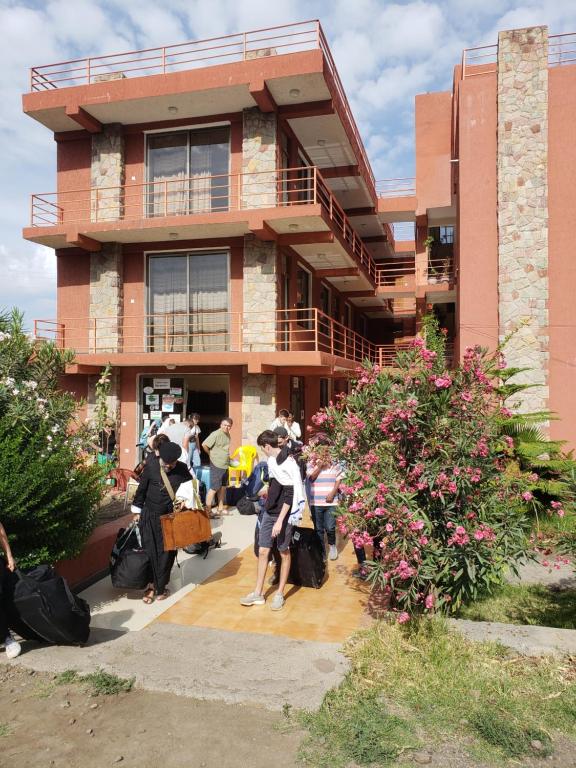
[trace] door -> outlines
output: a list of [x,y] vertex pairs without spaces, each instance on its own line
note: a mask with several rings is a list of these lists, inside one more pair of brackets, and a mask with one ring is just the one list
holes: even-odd
[[304,377],[292,376],[290,378],[290,409],[293,414],[295,419],[300,425],[304,435],[305,415],[304,380]]

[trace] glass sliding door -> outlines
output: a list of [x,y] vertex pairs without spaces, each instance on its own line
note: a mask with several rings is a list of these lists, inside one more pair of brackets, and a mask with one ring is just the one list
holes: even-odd
[[148,256],[148,293],[147,350],[151,352],[169,352],[226,351],[229,347],[229,276],[227,251],[215,251],[174,254],[156,254]]
[[146,203],[148,216],[168,216],[229,210],[229,193],[230,131],[228,126],[169,133],[153,134],[147,137],[147,177],[148,181]]

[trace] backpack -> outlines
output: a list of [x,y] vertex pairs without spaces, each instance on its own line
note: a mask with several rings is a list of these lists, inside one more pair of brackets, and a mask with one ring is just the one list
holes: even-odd
[[221,547],[222,532],[215,532],[209,540],[197,543],[184,548],[184,550],[187,554],[196,555],[203,555],[202,559],[206,559],[211,549],[217,549]]
[[237,511],[242,515],[255,515],[259,512],[257,504],[251,499],[244,495],[236,504]]

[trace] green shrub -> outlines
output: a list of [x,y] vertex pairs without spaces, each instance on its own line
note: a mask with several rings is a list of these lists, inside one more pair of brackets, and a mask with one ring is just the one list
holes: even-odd
[[21,313],[14,311],[9,315],[0,316],[0,481],[0,515],[11,541],[14,554],[20,566],[27,567],[46,562],[53,563],[78,554],[94,526],[95,512],[102,495],[102,470],[87,460],[95,437],[75,421],[77,404],[73,396],[59,389],[59,380],[73,357],[72,353],[60,350],[50,343],[36,343],[24,333]]

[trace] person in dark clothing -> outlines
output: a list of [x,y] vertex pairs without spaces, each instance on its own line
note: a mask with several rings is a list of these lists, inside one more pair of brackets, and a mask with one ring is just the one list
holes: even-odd
[[8,608],[7,571],[14,572],[16,565],[11,550],[9,542],[3,526],[0,522],[0,546],[4,553],[6,560],[0,556],[0,643],[4,644],[6,654],[9,659],[13,659],[19,655],[21,651],[21,645],[13,638],[8,626]]
[[144,603],[152,603],[154,599],[163,600],[168,596],[167,586],[176,555],[176,550],[164,551],[164,546],[160,516],[173,512],[173,503],[162,477],[163,472],[175,493],[181,484],[190,480],[190,473],[186,465],[178,460],[182,449],[176,443],[164,442],[159,446],[159,457],[152,453],[145,464],[131,510],[138,518],[143,547],[147,553],[151,564],[153,576],[153,584],[148,587],[143,598]]

